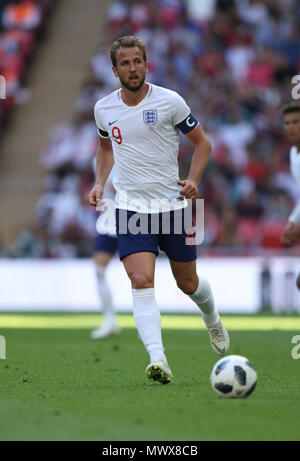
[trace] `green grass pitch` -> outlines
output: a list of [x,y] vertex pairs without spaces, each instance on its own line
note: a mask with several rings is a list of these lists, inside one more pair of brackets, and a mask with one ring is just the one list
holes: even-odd
[[52,314],[46,315],[30,314],[24,315],[0,314],[0,334],[6,338],[6,360],[0,360],[0,440],[77,440],[122,441],[231,440],[300,440],[300,361],[292,358],[292,336],[300,334],[300,317],[223,316],[224,323],[230,331],[231,339],[230,354],[239,354],[248,357],[254,365],[258,374],[257,388],[248,399],[221,399],[211,389],[209,378],[212,367],[219,358],[212,350],[200,316],[163,316],[163,338],[168,359],[174,375],[174,383],[166,386],[148,381],[144,374],[148,359],[147,355],[134,327],[132,315],[119,315],[120,323],[123,327],[123,335],[99,341],[90,340],[90,329],[97,326],[101,317],[94,314]]

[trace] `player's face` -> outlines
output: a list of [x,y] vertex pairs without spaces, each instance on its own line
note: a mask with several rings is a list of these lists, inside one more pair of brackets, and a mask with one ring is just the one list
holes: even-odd
[[147,70],[147,65],[144,60],[141,50],[137,47],[133,47],[127,48],[121,47],[118,51],[116,57],[117,61],[117,65],[113,69],[114,75],[119,78],[122,85],[126,88],[131,91],[138,91],[142,87],[144,83]]
[[293,112],[289,113],[284,116],[284,127],[285,133],[288,138],[291,142],[296,144],[300,143],[300,111],[296,111],[298,112]]

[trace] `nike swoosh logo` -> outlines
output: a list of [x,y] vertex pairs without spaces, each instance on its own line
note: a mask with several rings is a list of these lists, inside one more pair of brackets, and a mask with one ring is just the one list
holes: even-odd
[[107,122],[109,123],[109,127],[110,126],[117,122],[118,120],[118,119],[112,122]]

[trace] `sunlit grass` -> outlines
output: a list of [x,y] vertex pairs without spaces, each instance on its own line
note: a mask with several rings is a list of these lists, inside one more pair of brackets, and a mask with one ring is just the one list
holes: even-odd
[[[2,328],[65,329],[89,329],[98,326],[102,320],[102,315],[98,314],[49,314],[0,314],[0,330]],[[300,330],[300,318],[296,317],[280,316],[240,316],[223,316],[224,323],[228,329],[233,330]],[[167,329],[192,330],[205,329],[204,324],[200,315],[162,315],[162,328]],[[135,328],[133,316],[129,314],[118,315],[119,324],[123,328]]]

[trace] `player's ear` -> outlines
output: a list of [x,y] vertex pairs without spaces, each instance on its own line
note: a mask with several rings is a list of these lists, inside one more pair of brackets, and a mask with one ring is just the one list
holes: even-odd
[[112,69],[115,77],[118,77],[118,72],[116,67],[114,66],[112,66]]

